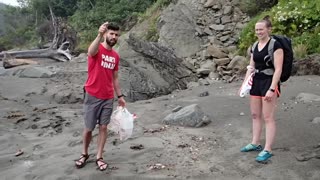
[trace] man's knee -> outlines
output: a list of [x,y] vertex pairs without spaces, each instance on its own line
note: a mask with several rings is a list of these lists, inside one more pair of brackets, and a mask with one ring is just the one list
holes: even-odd
[[103,124],[99,125],[99,130],[104,131],[108,130],[107,129],[107,125]]

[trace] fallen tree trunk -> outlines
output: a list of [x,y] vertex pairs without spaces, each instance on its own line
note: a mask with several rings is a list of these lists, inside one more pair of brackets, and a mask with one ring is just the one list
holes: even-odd
[[3,66],[6,70],[7,69],[19,66],[33,64],[39,64],[35,61],[33,61],[29,59],[17,59],[13,57],[6,53],[4,55],[3,62]]
[[4,54],[8,54],[15,58],[19,59],[20,58],[50,58],[59,61],[64,62],[68,60],[71,60],[72,57],[67,47],[68,47],[69,42],[64,42],[60,47],[59,49],[54,49],[50,48],[44,49],[26,50],[22,51],[18,51],[4,52],[0,53],[0,57],[1,61],[4,57]]

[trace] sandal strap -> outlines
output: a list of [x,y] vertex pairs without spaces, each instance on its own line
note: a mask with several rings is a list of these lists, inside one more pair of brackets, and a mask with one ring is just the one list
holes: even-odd
[[[105,161],[104,163],[102,156],[100,159],[99,157],[96,161],[96,163],[99,167],[100,168],[105,165],[107,165],[108,168],[108,165]],[[99,166],[98,162],[102,162],[101,163]]]
[[88,158],[90,156],[87,154],[81,154],[80,158]]

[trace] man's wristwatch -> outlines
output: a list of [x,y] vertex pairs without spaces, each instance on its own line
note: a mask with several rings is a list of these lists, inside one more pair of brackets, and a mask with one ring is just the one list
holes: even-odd
[[270,88],[269,90],[272,92],[275,92],[275,89]]
[[124,95],[122,94],[117,97],[119,98],[124,97]]

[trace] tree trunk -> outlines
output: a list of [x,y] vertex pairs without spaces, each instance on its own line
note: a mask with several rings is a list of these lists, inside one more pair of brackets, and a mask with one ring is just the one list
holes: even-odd
[[44,49],[26,50],[22,51],[18,51],[4,52],[0,53],[0,57],[1,61],[3,59],[5,54],[8,54],[18,59],[21,58],[50,58],[59,61],[64,62],[68,60],[71,60],[72,57],[67,48],[66,50],[66,44],[67,46],[68,42],[66,42],[62,44],[59,49],[54,49],[50,48]]

